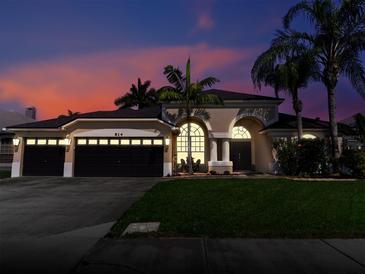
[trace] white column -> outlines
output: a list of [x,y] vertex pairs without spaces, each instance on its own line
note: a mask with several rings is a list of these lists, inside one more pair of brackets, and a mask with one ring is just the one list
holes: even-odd
[[223,139],[222,146],[222,159],[225,163],[226,162],[230,161],[230,148],[229,139]]
[[217,143],[216,139],[210,139],[210,160],[211,162],[216,161],[217,161]]

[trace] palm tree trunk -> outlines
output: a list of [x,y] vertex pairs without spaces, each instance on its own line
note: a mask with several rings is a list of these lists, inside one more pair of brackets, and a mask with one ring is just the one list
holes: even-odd
[[329,120],[330,126],[331,146],[331,151],[334,162],[334,172],[336,172],[338,168],[337,163],[338,160],[340,156],[338,141],[338,132],[336,116],[336,101],[334,89],[329,87],[327,88],[328,98],[328,102]]
[[302,118],[302,103],[298,96],[298,90],[294,90],[293,92],[292,90],[293,102],[293,108],[295,112],[297,120],[297,128],[298,140],[300,140],[301,139],[303,135]]

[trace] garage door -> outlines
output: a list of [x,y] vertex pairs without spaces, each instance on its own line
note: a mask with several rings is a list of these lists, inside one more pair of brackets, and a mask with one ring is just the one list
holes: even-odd
[[159,176],[163,175],[163,139],[139,139],[135,138],[129,139],[124,139],[82,138],[76,139],[75,156],[75,162],[74,175],[88,177],[128,177]]
[[54,139],[47,138],[43,139],[26,139],[24,151],[23,166],[23,176],[63,176],[64,165],[65,155],[65,147],[62,139]]

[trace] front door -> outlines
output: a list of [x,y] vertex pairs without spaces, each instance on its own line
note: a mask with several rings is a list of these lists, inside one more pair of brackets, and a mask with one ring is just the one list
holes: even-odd
[[233,171],[251,170],[252,169],[251,158],[251,142],[243,141],[231,141],[230,144],[230,159],[233,163]]

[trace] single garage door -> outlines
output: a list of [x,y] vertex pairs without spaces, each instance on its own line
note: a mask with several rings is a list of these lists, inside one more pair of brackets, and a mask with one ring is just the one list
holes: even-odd
[[74,175],[86,177],[124,177],[163,176],[163,139],[122,138],[79,138],[76,139],[75,156],[75,162]]
[[25,143],[23,163],[23,176],[63,176],[64,165],[65,155],[65,150],[64,141],[60,139],[45,138],[39,139],[31,139],[27,138]]

